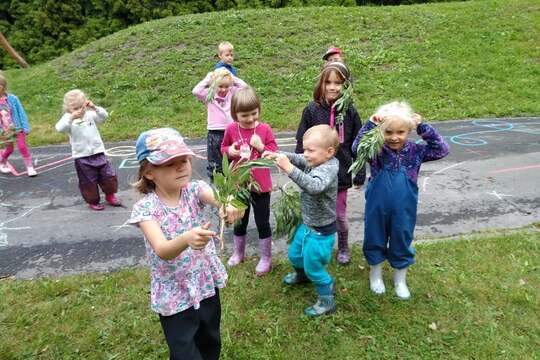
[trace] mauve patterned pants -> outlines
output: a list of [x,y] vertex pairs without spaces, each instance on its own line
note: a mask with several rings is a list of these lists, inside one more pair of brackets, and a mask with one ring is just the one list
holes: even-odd
[[99,186],[103,192],[107,195],[116,193],[118,190],[118,182],[116,172],[104,153],[101,153],[93,155],[75,159],[75,166],[79,180],[79,188],[82,196],[85,201],[90,204],[98,204],[100,201]]

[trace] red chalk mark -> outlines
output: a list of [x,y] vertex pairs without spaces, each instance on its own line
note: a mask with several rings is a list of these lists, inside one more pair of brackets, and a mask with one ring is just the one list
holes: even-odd
[[521,167],[510,168],[495,170],[490,172],[489,174],[493,174],[502,173],[512,172],[531,169],[540,168],[540,164],[536,164],[538,165],[533,165]]
[[477,150],[476,151],[469,148],[465,149],[466,152],[472,153],[482,156],[488,153],[487,151],[483,151]]
[[[50,167],[67,161],[73,158],[70,155],[69,157],[49,163],[44,164],[35,168],[36,171]],[[27,170],[19,173],[14,166],[7,161],[6,162],[7,166],[11,169],[11,173],[15,176],[17,177],[22,176],[27,174]]]

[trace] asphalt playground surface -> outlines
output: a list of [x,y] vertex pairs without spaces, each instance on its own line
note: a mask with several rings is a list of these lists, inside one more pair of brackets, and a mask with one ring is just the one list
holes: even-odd
[[[125,205],[124,209],[107,206],[103,212],[89,210],[78,192],[77,180],[69,144],[32,148],[33,156],[39,175],[33,179],[26,176],[20,155],[16,150],[9,160],[15,170],[13,174],[0,174],[0,278],[10,276],[27,279],[42,276],[51,276],[96,271],[108,271],[125,267],[145,264],[144,241],[139,229],[126,224],[132,205],[138,197],[129,184],[135,180],[138,167],[134,152],[134,141],[106,144],[108,155],[118,171],[119,183],[119,196]],[[521,227],[540,220],[540,118],[505,119],[506,118],[443,122],[433,124],[448,141],[451,148],[451,154],[444,159],[423,164],[418,181],[419,191],[419,206],[415,238],[421,240],[462,234],[488,229]],[[363,189],[349,189],[348,209],[350,228],[350,241],[358,245],[363,239],[363,220],[364,198]],[[293,133],[278,133],[278,144],[282,150],[293,151],[295,142]],[[256,254],[257,234],[253,219],[248,229],[249,241],[248,255]],[[205,160],[194,159],[193,179],[205,179]],[[205,139],[189,139],[188,143],[200,156],[205,156]],[[285,239],[274,239],[274,255],[283,255],[286,249]],[[273,168],[274,185],[283,185],[289,180]],[[225,253],[230,252],[232,247],[231,235],[228,231]],[[216,228],[218,224],[215,216],[211,216]],[[280,195],[276,192],[272,195],[274,200]]]

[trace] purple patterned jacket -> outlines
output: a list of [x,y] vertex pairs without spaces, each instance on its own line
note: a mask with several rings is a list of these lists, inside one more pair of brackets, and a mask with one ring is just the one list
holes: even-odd
[[[399,152],[394,151],[384,144],[381,153],[369,162],[371,172],[369,180],[374,179],[384,167],[393,170],[399,170],[400,167],[404,167],[407,175],[413,182],[417,183],[418,174],[422,163],[425,162],[441,159],[449,154],[449,146],[440,134],[431,126],[425,123],[422,123],[417,126],[417,134],[427,143],[416,143],[409,140]],[[361,129],[355,139],[352,146],[353,151],[355,152],[363,135],[376,126],[372,121],[368,121]]]

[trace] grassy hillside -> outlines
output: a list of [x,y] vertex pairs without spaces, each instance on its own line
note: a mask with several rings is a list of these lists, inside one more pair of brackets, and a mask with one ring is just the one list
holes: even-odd
[[54,124],[61,114],[62,95],[65,91],[77,87],[86,91],[95,102],[111,111],[111,120],[100,129],[105,140],[133,139],[141,131],[153,126],[173,125],[188,136],[204,136],[207,115],[204,108],[191,94],[192,87],[212,68],[216,43],[226,39],[235,45],[239,75],[257,89],[263,101],[263,116],[276,130],[295,129],[303,107],[309,101],[321,61],[320,56],[329,45],[336,44],[344,49],[357,84],[356,104],[363,118],[367,117],[378,105],[393,99],[406,99],[427,118],[437,120],[478,117],[540,115],[539,90],[539,28],[540,4],[534,0],[494,0],[393,7],[321,8],[289,8],[277,10],[253,10],[220,12],[176,17],[145,23],[114,34],[52,61],[29,69],[7,71],[11,90],[20,97],[30,116],[34,131],[30,139],[33,145],[65,141],[65,136],[55,133]]

